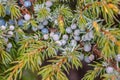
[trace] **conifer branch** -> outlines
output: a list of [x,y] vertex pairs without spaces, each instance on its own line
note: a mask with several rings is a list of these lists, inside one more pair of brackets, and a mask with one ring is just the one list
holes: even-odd
[[[4,72],[6,73],[10,71],[12,72],[9,74],[8,80],[16,80],[18,76],[18,74],[23,74],[22,73],[22,69],[26,67],[25,66],[29,67],[31,65],[31,69],[33,65],[33,69],[34,68],[36,69],[34,70],[39,69],[38,63],[36,66],[35,63],[31,60],[34,60],[34,58],[37,54],[41,54],[41,52],[45,49],[47,48],[45,47],[42,48],[39,48],[32,51],[28,53],[27,53],[18,61],[15,61],[15,63],[17,62],[17,64],[15,64],[16,65]],[[23,60],[26,59],[28,60]],[[13,63],[14,63],[14,62],[13,61]],[[30,64],[30,63],[31,63],[32,64]],[[18,72],[19,70],[19,73]]]
[[115,70],[119,72],[120,72],[120,67],[119,69],[116,65],[116,62],[111,60],[112,59],[108,59],[104,58],[104,55],[102,55],[100,49],[99,51],[97,45],[94,45],[92,49],[92,50],[96,56],[97,55],[99,57],[104,59],[105,60],[107,61],[105,62],[109,62],[112,67],[114,67]]

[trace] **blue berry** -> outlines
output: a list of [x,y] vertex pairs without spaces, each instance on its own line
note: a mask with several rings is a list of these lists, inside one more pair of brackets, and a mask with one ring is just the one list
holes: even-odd
[[62,38],[65,40],[68,40],[68,35],[66,34],[64,34]]
[[120,54],[118,54],[115,59],[116,59],[116,61],[120,62]]
[[91,44],[85,44],[84,47],[84,51],[89,52],[91,49]]
[[23,23],[23,19],[19,19],[18,22],[18,23],[19,26],[23,26],[24,22]]
[[44,28],[41,30],[43,34],[48,34],[49,32],[47,28]]
[[81,60],[85,59],[84,58],[84,54],[81,54],[77,57]]
[[32,5],[30,1],[25,1],[24,4],[25,7],[30,7]]
[[32,27],[33,32],[34,31],[37,31],[37,27]]
[[56,41],[58,41],[60,37],[59,36],[58,34],[54,34],[53,36],[53,40]]
[[10,8],[8,7],[6,7],[6,14],[9,15],[10,15]]
[[7,48],[10,48],[8,49],[12,48],[12,43],[8,43],[7,46]]
[[74,36],[74,38],[76,41],[80,41],[80,37],[78,36]]
[[90,36],[87,34],[85,35],[83,35],[82,38],[83,41],[88,41],[86,40],[90,41],[92,39],[88,37]]
[[48,21],[46,20],[44,20],[42,24],[45,26],[48,25]]
[[93,30],[92,32],[91,30],[88,34],[89,38],[92,38],[90,39],[94,38]]
[[39,22],[38,29],[43,29],[45,27],[40,23]]
[[76,36],[80,35],[80,31],[81,30],[77,29],[74,31],[74,35],[78,35]]
[[89,33],[88,32],[85,36],[85,39],[89,41],[92,39],[89,37]]
[[10,52],[10,48],[6,48],[6,51],[9,52]]
[[9,22],[10,26],[11,25],[15,24],[15,21],[10,19]]
[[76,46],[77,45],[77,41],[75,40],[71,40],[70,43],[71,46]]
[[72,24],[71,27],[72,29],[76,29],[77,27],[77,25],[76,24]]
[[67,33],[72,33],[72,29],[69,27],[67,27],[66,30]]
[[67,43],[66,40],[61,40],[63,46]]
[[84,59],[84,60],[86,63],[90,63],[92,61],[90,61],[88,56],[87,55]]
[[6,23],[4,19],[0,18],[0,26],[7,24]]

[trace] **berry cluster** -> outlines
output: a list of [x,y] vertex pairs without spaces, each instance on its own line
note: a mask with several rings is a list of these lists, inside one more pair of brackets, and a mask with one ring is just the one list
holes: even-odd
[[[47,41],[51,40],[55,42],[57,46],[64,48],[65,47],[72,47],[70,48],[78,46],[81,43],[79,42],[84,42],[83,51],[88,52],[92,51],[91,50],[92,44],[91,46],[90,42],[94,37],[93,31],[92,30],[88,32],[86,32],[82,30],[79,28],[77,23],[72,23],[72,24],[68,26],[70,27],[65,27],[65,33],[63,34],[61,34],[58,28],[52,28],[48,26],[50,26],[49,24],[53,23],[58,26],[58,22],[56,17],[51,23],[50,18],[45,18],[44,20],[40,20],[37,25],[38,26],[31,26],[31,24],[26,25],[28,26],[28,29],[30,25],[32,30],[32,31],[37,32],[35,31],[40,31],[41,34],[43,39]],[[6,47],[7,52],[11,47],[12,49],[12,45],[9,41],[9,38],[14,36],[18,36],[16,35],[14,35],[14,30],[16,27],[14,26],[18,25],[21,28],[23,28],[26,23],[29,23],[32,18],[32,16],[28,13],[23,14],[18,20],[11,20],[11,19],[7,21],[2,18],[0,18],[0,30],[2,30],[4,35],[1,37],[5,37],[4,38],[7,43],[7,49]],[[53,7],[53,2],[49,0],[45,2],[44,5],[47,11],[50,12],[51,10],[52,5]],[[22,4],[25,8],[29,9],[32,5],[33,6],[31,1],[29,0],[25,0]],[[89,56],[85,56],[85,61],[89,63],[90,62],[94,60],[94,55],[92,54]],[[6,8],[6,14],[9,15],[11,14],[9,8]],[[80,59],[83,59],[84,55],[80,55]],[[39,38],[38,36],[34,38]],[[37,9],[36,7],[35,10]]]
[[0,28],[1,32],[2,30],[1,37],[3,38],[5,43],[7,43],[6,48],[7,52],[8,50],[9,52],[12,47],[12,43],[10,41],[9,43],[9,38],[13,37],[14,36],[15,26],[14,26],[10,24],[6,25],[2,25]]
[[[12,37],[14,37],[16,40],[17,41],[18,36],[15,34],[18,33],[14,30],[18,27],[22,29],[24,29],[24,28],[27,23],[27,31],[32,30],[34,32],[40,32],[40,35],[43,37],[35,36],[33,37],[36,38],[42,38],[42,40],[47,41],[51,41],[55,42],[56,46],[61,47],[63,51],[63,48],[67,48],[69,47],[71,51],[72,49],[78,47],[82,42],[82,46],[80,46],[81,51],[87,53],[85,54],[81,53],[79,56],[80,61],[81,60],[83,60],[87,63],[89,63],[95,60],[95,56],[92,52],[91,54],[92,47],[92,43],[91,43],[94,38],[94,31],[89,29],[85,30],[81,29],[81,27],[77,24],[79,23],[72,22],[69,24],[64,26],[65,32],[63,33],[61,33],[58,27],[59,26],[57,17],[58,19],[59,13],[56,17],[56,15],[51,15],[41,20],[36,20],[35,18],[36,24],[34,25],[32,25],[31,22],[35,17],[36,19],[36,15],[32,15],[32,14],[28,12],[30,11],[23,13],[21,17],[15,20],[10,20],[12,19],[6,20],[2,17],[0,17],[0,31],[3,33],[0,33],[2,38],[4,39],[5,43],[7,43],[6,47],[6,51],[10,51],[10,50],[13,46],[13,44],[8,40]],[[41,5],[42,6],[44,6],[47,12],[48,10],[49,14],[52,10],[53,2],[49,0],[46,1],[46,2]],[[25,7],[25,9],[30,9],[30,7],[33,7],[33,2],[32,4],[31,0],[24,0],[24,2],[23,3],[17,2],[21,4],[22,4],[23,7]],[[113,67],[110,66],[106,66],[106,70],[105,68],[106,73],[110,74],[114,72],[114,71]],[[6,15],[9,16],[11,15],[10,9],[8,6],[5,11],[6,11]],[[115,59],[118,62],[120,62],[120,54],[118,54]],[[37,11],[40,6],[36,6],[38,7],[34,7],[34,10]],[[53,28],[53,23],[56,26],[54,27]],[[51,19],[51,18],[55,18],[56,19]],[[51,26],[52,23],[52,28]]]

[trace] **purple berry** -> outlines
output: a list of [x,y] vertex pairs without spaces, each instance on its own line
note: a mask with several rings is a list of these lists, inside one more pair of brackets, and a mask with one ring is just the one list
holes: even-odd
[[93,30],[92,32],[91,30],[88,34],[89,38],[92,38],[90,39],[94,38]]
[[8,38],[4,38],[4,40],[7,44],[8,41]]
[[109,66],[109,67],[106,68],[106,72],[109,74],[113,73],[113,68]]
[[25,14],[24,17],[25,20],[28,21],[30,20],[31,16],[29,14]]
[[42,24],[45,26],[48,25],[48,21],[46,20],[44,20]]
[[9,22],[10,26],[11,25],[15,24],[15,21],[10,19]]
[[1,30],[5,30],[6,28],[6,26],[2,25],[0,28]]
[[40,23],[39,22],[38,29],[43,29],[45,27]]
[[43,36],[44,40],[48,40],[49,39],[49,35],[48,34],[44,34]]
[[42,34],[48,34],[49,32],[47,28],[44,28],[41,30]]
[[89,37],[89,33],[88,32],[85,36],[85,40],[91,41],[90,40],[92,39]]
[[83,60],[84,58],[84,54],[81,54],[78,56],[80,60]]
[[72,29],[69,27],[67,27],[66,30],[67,33],[72,33]]
[[76,36],[80,35],[80,31],[81,30],[77,29],[74,31],[74,35],[78,35]]
[[62,46],[62,42],[61,41],[57,41],[55,42],[58,46]]
[[23,19],[19,19],[18,21],[18,25],[21,26],[23,26],[24,22],[24,20]]
[[2,18],[0,18],[0,26],[7,24],[6,23],[4,19]]
[[85,36],[84,34],[82,37],[82,41],[86,41]]
[[58,34],[54,34],[53,36],[53,40],[56,41],[58,41],[60,37],[59,36]]
[[85,44],[84,47],[84,51],[88,52],[91,51],[91,44]]
[[115,59],[116,59],[116,61],[120,62],[120,54],[118,54]]
[[66,43],[66,40],[61,40],[63,47]]
[[76,41],[80,41],[80,37],[78,36],[74,36],[74,38]]
[[95,57],[92,53],[89,57],[89,60],[92,61],[96,58]]
[[14,30],[16,28],[12,25],[10,26],[9,27],[10,30]]
[[77,25],[76,24],[72,24],[71,27],[71,29],[76,29],[77,27]]
[[45,4],[47,8],[48,7],[50,7],[54,4],[52,2],[48,0]]
[[10,48],[8,49],[12,48],[12,43],[8,43],[7,46],[7,48]]
[[65,34],[61,37],[65,40],[68,40],[68,36],[69,35]]
[[70,43],[71,46],[76,46],[77,45],[77,41],[75,40],[71,40]]
[[51,11],[51,9],[47,7],[48,8],[46,8],[49,13]]
[[90,63],[92,61],[90,61],[88,56],[87,55],[84,59],[84,60],[86,63]]
[[37,27],[32,27],[33,32],[34,31],[37,31],[38,30]]
[[25,7],[29,7],[33,4],[29,1],[25,1],[24,4]]
[[86,40],[90,41],[92,39],[90,38],[89,37],[88,33],[82,36],[82,41],[88,41]]
[[52,32],[50,33],[50,37],[54,37],[52,36],[56,33]]
[[12,36],[13,34],[13,32],[12,31],[8,31],[8,35]]

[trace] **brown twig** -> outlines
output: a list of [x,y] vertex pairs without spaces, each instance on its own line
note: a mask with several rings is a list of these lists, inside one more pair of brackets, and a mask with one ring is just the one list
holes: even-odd
[[107,62],[109,62],[114,69],[119,72],[120,72],[120,67],[119,69],[116,65],[116,62],[111,59],[105,59],[104,56],[100,53],[102,52],[98,50],[97,45],[94,45],[92,50],[96,56],[97,55],[99,57],[100,57],[104,58]]
[[95,44],[92,49],[93,53],[99,57],[102,57],[101,53],[97,48],[97,44]]

